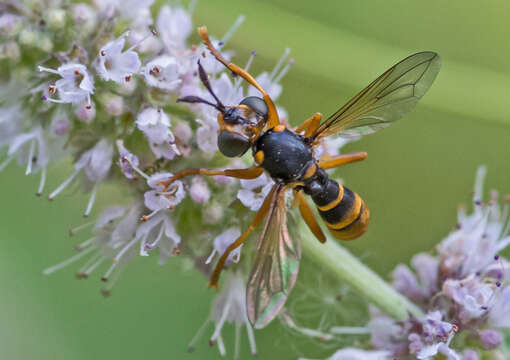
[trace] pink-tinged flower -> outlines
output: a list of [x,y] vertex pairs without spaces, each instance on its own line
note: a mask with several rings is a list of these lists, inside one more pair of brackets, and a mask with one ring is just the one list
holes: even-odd
[[172,209],[180,203],[184,198],[186,194],[183,183],[178,180],[171,184],[170,188],[165,191],[164,187],[158,183],[169,179],[173,176],[171,173],[157,173],[147,178],[147,183],[152,189],[144,193],[145,202],[145,206],[153,212],[143,218],[148,219],[160,210]]
[[[494,261],[494,257],[510,243],[508,220],[508,210],[501,211],[496,197],[485,204],[483,202],[483,183],[486,172],[486,167],[479,167],[476,178],[474,197],[474,212],[468,216],[463,208],[459,210],[457,230],[453,231],[439,244],[438,249],[441,260],[441,270],[444,275],[462,278],[470,274],[482,271]],[[508,203],[504,207],[508,209]]]
[[131,179],[136,178],[136,173],[140,173],[142,171],[138,168],[139,164],[139,160],[138,157],[130,152],[126,149],[122,140],[117,140],[116,144],[119,151],[119,159],[117,163],[126,178]]
[[100,76],[105,80],[111,80],[117,83],[129,82],[133,74],[138,72],[141,66],[141,62],[137,53],[133,49],[139,44],[136,44],[125,51],[123,51],[127,34],[124,34],[116,39],[107,43],[106,45],[101,48],[97,60],[96,68]]
[[86,179],[92,186],[92,193],[86,210],[83,216],[88,216],[93,206],[99,184],[105,179],[108,174],[112,164],[113,158],[113,146],[108,140],[104,139],[98,142],[95,146],[81,155],[79,159],[75,164],[75,171],[55,190],[47,197],[50,201],[70,184],[74,181],[77,176],[82,172],[86,174]]
[[411,299],[418,302],[423,302],[428,301],[433,294],[437,291],[437,287],[439,266],[439,259],[427,254],[417,254],[411,261],[413,267],[418,275],[418,278],[405,264],[398,264],[393,273],[393,287],[397,290]]
[[495,293],[495,297],[489,307],[488,322],[489,326],[497,328],[510,328],[510,286],[506,286]]
[[164,90],[171,91],[175,90],[180,85],[182,81],[179,77],[178,67],[176,59],[173,57],[164,55],[156,58],[145,65],[144,69],[143,71],[146,83],[150,86],[159,88]]
[[172,160],[177,155],[181,155],[175,143],[175,139],[173,134],[170,130],[170,118],[162,110],[153,108],[146,108],[138,116],[136,122],[137,126],[146,136],[153,152],[158,159],[163,157]]
[[75,109],[75,113],[78,119],[79,120],[86,124],[87,124],[91,123],[94,119],[96,115],[96,109],[93,103],[80,103]]
[[174,54],[185,49],[186,47],[186,41],[192,30],[192,23],[190,13],[181,7],[172,8],[166,4],[160,11],[156,23],[158,32],[167,50],[170,54]]
[[481,330],[479,333],[479,337],[483,347],[488,350],[492,350],[497,348],[502,344],[503,340],[503,335],[499,332],[494,330],[488,329],[484,329],[486,330]]
[[51,124],[51,129],[54,135],[63,136],[67,134],[71,126],[71,124],[67,116],[59,114],[53,118]]
[[262,175],[255,179],[249,180],[240,180],[241,184],[241,189],[237,193],[237,198],[241,201],[243,205],[249,208],[253,211],[257,211],[261,207],[264,200],[270,191],[273,185],[272,181],[266,174],[262,174]]
[[77,63],[68,63],[61,66],[56,70],[40,66],[38,66],[39,71],[43,72],[47,72],[61,76],[63,78],[56,81],[55,84],[50,86],[50,94],[58,92],[59,96],[59,99],[44,96],[46,100],[57,103],[72,103],[76,104],[86,101],[90,105],[90,95],[94,93],[94,84],[93,79],[89,74],[85,66]]
[[189,351],[193,351],[196,343],[200,338],[203,331],[209,322],[213,322],[215,326],[214,331],[209,341],[210,345],[218,344],[219,353],[223,356],[226,354],[226,348],[221,333],[226,322],[236,325],[236,330],[234,352],[234,359],[239,359],[240,341],[240,336],[241,328],[244,326],[247,332],[252,356],[257,354],[253,330],[248,320],[246,306],[246,296],[245,298],[246,286],[245,281],[240,273],[235,272],[228,274],[225,284],[221,291],[214,300],[211,311],[210,317],[198,332],[189,345]]
[[110,115],[115,116],[119,116],[124,113],[124,101],[123,97],[116,95],[110,95],[106,97],[106,105],[105,103],[106,112]]
[[459,309],[457,309],[458,317],[462,323],[467,323],[473,319],[480,318],[487,310],[494,295],[495,289],[497,289],[496,285],[480,281],[480,279],[474,275],[470,275],[469,277],[461,280],[447,279],[443,285],[443,290],[444,294],[451,298],[459,305]]
[[[213,244],[214,248],[210,255],[206,261],[206,265],[207,264],[211,263],[216,254],[222,255],[226,250],[241,234],[240,229],[236,227],[232,227],[223,232],[215,238]],[[237,263],[239,260],[241,251],[243,244],[230,253],[226,261],[227,266],[228,264]]]
[[202,204],[202,203],[206,203],[209,199],[211,194],[210,190],[206,182],[203,178],[199,177],[193,177],[191,185],[189,192],[190,192],[190,196],[194,202]]
[[136,237],[140,242],[140,256],[148,256],[148,250],[152,250],[158,248],[160,253],[159,264],[164,264],[170,256],[179,253],[178,245],[180,244],[181,238],[177,233],[172,220],[167,212],[159,212],[148,220],[139,225],[136,232]]

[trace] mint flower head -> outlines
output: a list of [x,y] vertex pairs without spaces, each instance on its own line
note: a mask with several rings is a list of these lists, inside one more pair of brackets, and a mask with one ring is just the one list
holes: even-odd
[[[242,59],[228,44],[246,18],[240,15],[225,34],[211,35],[209,47],[194,40],[192,15],[196,2],[191,0],[188,9],[178,4],[164,5],[158,10],[153,0],[96,0],[86,3],[70,3],[64,6],[58,1],[48,1],[48,8],[0,5],[0,57],[9,64],[0,70],[0,171],[17,163],[26,174],[41,177],[36,193],[57,202],[61,196],[73,196],[77,187],[89,197],[83,205],[85,219],[77,213],[68,235],[76,240],[75,252],[66,260],[48,259],[49,267],[42,272],[47,275],[67,267],[74,269],[77,279],[98,279],[103,296],[114,295],[114,288],[124,268],[136,258],[147,263],[152,255],[161,266],[181,256],[189,266],[209,279],[216,264],[224,264],[225,273],[216,294],[208,318],[191,342],[190,350],[201,341],[217,347],[220,354],[239,358],[242,335],[253,356],[258,352],[251,322],[256,307],[263,308],[265,316],[259,327],[276,317],[295,334],[326,342],[352,336],[330,348],[330,359],[431,359],[435,357],[470,360],[504,355],[504,334],[510,326],[509,262],[500,255],[510,242],[509,206],[507,197],[502,203],[494,191],[488,202],[483,199],[484,167],[478,171],[472,212],[460,208],[456,229],[437,245],[435,253],[419,253],[411,259],[411,266],[400,264],[394,270],[392,284],[388,284],[331,239],[321,245],[302,225],[291,223],[298,205],[281,196],[277,207],[279,219],[288,218],[290,226],[277,228],[285,241],[280,247],[258,243],[253,238],[234,249],[246,230],[253,231],[252,221],[264,223],[258,215],[276,182],[265,173],[256,178],[231,178],[223,169],[238,171],[253,163],[251,151],[238,158],[227,158],[218,149],[218,135],[221,128],[217,110],[238,109],[253,126],[245,129],[249,134],[263,130],[262,115],[240,103],[245,97],[262,95],[223,65],[233,60],[248,72],[257,59],[255,50]],[[253,263],[279,251],[293,256],[275,272],[260,266],[260,277],[269,289],[275,283],[295,284],[301,243],[304,261],[314,260],[346,296],[349,286],[373,304],[351,324],[324,313],[323,308],[339,310],[334,290],[322,296],[320,282],[315,277],[305,303],[313,309],[320,305],[320,322],[317,329],[300,324],[300,313],[286,290],[276,289],[277,296],[261,295],[266,304],[247,307],[247,295],[259,290],[248,281]],[[252,75],[275,101],[281,98],[284,78],[294,65],[287,48],[272,68]],[[358,137],[318,142],[313,149],[316,158],[323,160],[339,155],[342,146]],[[114,185],[122,195],[115,200],[100,199],[106,183]],[[62,178],[50,171],[63,157],[72,163],[62,171]],[[289,129],[289,117],[281,103],[274,104],[282,122]],[[59,179],[59,185],[47,191],[46,178]],[[224,62],[211,55],[212,45],[223,54]],[[229,324],[235,328],[233,340],[225,337]]]

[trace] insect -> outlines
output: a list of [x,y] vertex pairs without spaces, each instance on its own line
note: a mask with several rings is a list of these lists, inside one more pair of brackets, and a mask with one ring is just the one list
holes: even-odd
[[256,246],[256,253],[247,287],[247,307],[249,320],[255,328],[261,328],[274,318],[283,305],[296,280],[300,257],[299,243],[291,240],[288,230],[285,203],[285,193],[291,189],[304,221],[320,242],[325,242],[326,238],[319,225],[312,210],[303,193],[310,196],[324,222],[333,236],[342,240],[351,240],[359,237],[365,232],[369,223],[370,213],[365,201],[356,193],[330,178],[325,170],[365,159],[367,154],[363,152],[316,159],[314,150],[325,138],[337,134],[347,137],[372,133],[389,125],[410,111],[430,87],[440,69],[440,58],[435,52],[422,52],[409,56],[386,71],[346,104],[324,121],[320,113],[316,113],[293,130],[281,124],[274,103],[268,94],[250,74],[235,64],[227,62],[211,43],[205,27],[200,27],[199,33],[211,54],[234,74],[241,77],[261,93],[261,97],[250,96],[242,100],[239,105],[225,106],[215,95],[203,67],[198,63],[200,80],[217,103],[210,102],[197,96],[186,96],[177,101],[192,103],[205,103],[218,109],[218,148],[227,157],[241,156],[251,149],[256,164],[248,169],[213,170],[201,168],[184,170],[175,174],[170,180],[161,182],[167,189],[176,180],[189,175],[220,175],[242,179],[255,179],[265,171],[275,182],[248,229],[228,247],[219,260],[212,274],[209,285],[217,287],[220,274],[229,254],[243,243],[253,230],[264,220],[264,224]]

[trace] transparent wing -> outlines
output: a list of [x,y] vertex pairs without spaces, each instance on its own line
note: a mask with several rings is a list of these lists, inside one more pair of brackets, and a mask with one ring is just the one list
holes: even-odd
[[262,328],[274,318],[285,303],[288,296],[295,283],[299,267],[300,251],[299,242],[292,242],[288,232],[285,202],[285,192],[282,185],[274,185],[278,187],[274,193],[264,226],[257,243],[257,250],[248,282],[246,299],[248,316],[251,323],[255,328]]
[[433,52],[420,52],[406,58],[389,69],[380,76],[346,104],[321,124],[312,137],[316,141],[324,137],[339,133],[343,137],[350,137],[369,134],[388,126],[410,111],[429,88],[438,74],[440,67],[440,56]]

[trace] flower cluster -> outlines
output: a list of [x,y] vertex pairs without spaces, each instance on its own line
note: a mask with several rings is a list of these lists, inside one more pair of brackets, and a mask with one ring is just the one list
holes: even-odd
[[[134,257],[159,253],[159,263],[163,264],[171,257],[182,253],[207,275],[217,258],[241,233],[269,190],[271,180],[266,177],[253,181],[238,181],[222,176],[210,178],[194,177],[176,181],[168,188],[161,184],[178,171],[189,167],[234,168],[246,167],[245,159],[228,160],[219,153],[217,143],[218,124],[216,109],[203,104],[176,104],[178,98],[192,95],[213,100],[198,77],[197,61],[202,65],[217,96],[227,105],[237,105],[244,97],[259,94],[229,72],[210,55],[204,44],[190,44],[188,40],[193,31],[192,16],[194,1],[188,7],[163,5],[153,19],[153,0],[74,2],[65,6],[58,0],[46,1],[43,9],[37,1],[18,2],[9,0],[0,4],[0,59],[9,63],[0,70],[0,171],[15,160],[24,167],[27,175],[40,173],[40,183],[35,193],[56,201],[59,195],[77,186],[89,195],[88,204],[82,204],[84,217],[94,217],[70,231],[70,235],[78,237],[87,232],[92,235],[77,244],[75,256],[43,271],[47,275],[75,262],[81,262],[76,278],[85,279],[100,271],[99,278],[106,283],[101,293],[109,295],[124,266]],[[211,318],[217,325],[210,342],[217,344],[222,355],[226,351],[220,332],[225,322],[247,326],[252,353],[256,351],[253,333],[247,319],[244,299],[245,273],[237,272],[229,277],[214,303]],[[281,81],[290,68],[289,49],[271,72],[264,72],[256,77],[276,101],[282,91]],[[127,188],[131,195],[125,203],[112,205],[96,214],[94,205],[105,181]],[[73,168],[55,189],[46,190],[46,179],[54,165],[63,157],[73,158]],[[245,19],[241,15],[224,36],[212,41],[228,60],[235,54],[224,47]],[[239,247],[227,260],[227,265],[241,261],[241,252],[253,251]],[[248,70],[256,55],[253,51],[244,68]],[[230,196],[235,201],[231,204],[222,200]],[[279,114],[284,118],[285,110],[278,105]]]
[[[433,359],[439,356],[452,360],[476,360],[484,358],[505,358],[501,346],[504,341],[504,332],[510,328],[510,305],[509,262],[498,254],[510,244],[509,197],[505,197],[501,206],[498,192],[492,191],[489,201],[483,202],[483,183],[487,168],[479,167],[476,177],[472,213],[468,214],[465,207],[459,207],[457,227],[435,247],[438,254],[420,253],[414,256],[411,261],[412,269],[403,264],[398,265],[393,272],[392,287],[418,305],[423,312],[423,316],[410,316],[406,321],[398,321],[384,314],[374,307],[370,309],[370,320],[365,329],[370,335],[370,345],[376,350],[341,349],[329,359],[414,359]],[[338,332],[333,329],[321,335],[329,337]],[[349,330],[347,334],[356,334]]]

